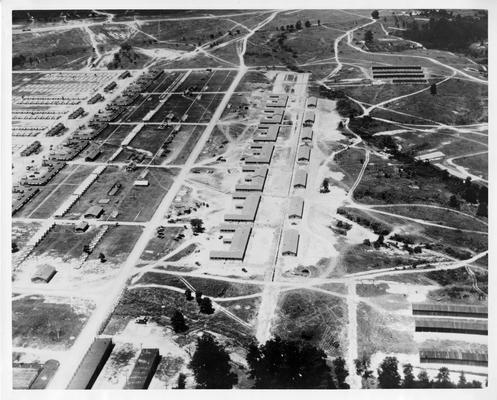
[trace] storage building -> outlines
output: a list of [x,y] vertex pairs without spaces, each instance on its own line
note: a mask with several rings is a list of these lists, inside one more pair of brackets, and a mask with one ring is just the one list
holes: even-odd
[[310,108],[316,108],[317,106],[317,98],[313,96],[312,96],[307,99],[307,107]]
[[310,159],[311,147],[307,145],[301,145],[298,150],[297,159],[298,161],[303,162],[308,162]]
[[312,141],[313,137],[313,131],[311,127],[303,127],[302,132],[301,139],[304,141]]
[[53,277],[56,273],[57,272],[55,268],[50,265],[46,264],[39,266],[31,278],[31,281],[37,283],[48,283]]
[[307,180],[307,172],[303,170],[299,169],[295,172],[294,178],[294,182],[293,184],[294,188],[306,188]]
[[311,111],[307,111],[305,112],[304,121],[304,126],[311,126],[314,124],[315,120],[315,113]]
[[93,205],[95,206],[92,206],[85,212],[84,217],[87,218],[98,218],[103,214],[104,210],[102,207],[97,206]]
[[297,196],[290,198],[289,212],[288,214],[289,218],[297,218],[301,219],[303,215],[304,201],[302,197]]
[[285,231],[283,237],[281,255],[288,255],[297,256],[298,250],[299,239],[299,235],[298,230],[290,229]]

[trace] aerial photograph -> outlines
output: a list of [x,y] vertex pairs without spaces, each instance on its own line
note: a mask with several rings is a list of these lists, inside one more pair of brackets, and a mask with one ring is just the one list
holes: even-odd
[[11,141],[11,227],[11,266],[3,265],[10,286],[11,338],[7,364],[12,391],[24,390],[309,389],[478,389],[476,396],[489,399],[488,336],[488,9],[13,9],[8,44],[11,48],[9,121]]

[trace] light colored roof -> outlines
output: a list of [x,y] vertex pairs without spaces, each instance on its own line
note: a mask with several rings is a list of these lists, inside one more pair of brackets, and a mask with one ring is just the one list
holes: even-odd
[[261,120],[260,122],[263,124],[281,124],[281,123],[283,119],[283,114],[277,113],[273,113],[269,114],[265,114]]
[[314,108],[317,104],[317,98],[313,96],[312,96],[307,99],[307,105],[308,107],[310,106],[314,106]]
[[266,105],[268,107],[285,107],[287,103],[288,99],[288,95],[279,94],[281,95],[270,95],[267,100]]
[[302,132],[301,138],[304,140],[312,140],[313,136],[313,132],[312,127],[303,127]]
[[276,141],[279,133],[279,126],[275,125],[259,125],[258,129],[255,134],[253,140],[256,142],[272,142]]
[[242,169],[243,172],[250,172],[243,178],[242,182],[238,183],[235,187],[235,191],[263,191],[265,183],[267,176],[268,170],[267,166],[255,166],[245,165]]
[[301,145],[298,150],[298,154],[297,158],[299,161],[304,160],[309,161],[310,157],[311,147],[306,145]]
[[252,226],[242,225],[235,225],[231,228],[227,227],[224,225],[221,229],[226,232],[233,232],[232,238],[228,239],[223,239],[224,243],[230,244],[229,250],[214,250],[210,252],[210,259],[220,259],[239,260],[243,260],[245,254],[252,229]]
[[441,317],[442,318],[430,317],[426,318],[420,317],[415,319],[415,324],[416,328],[433,329],[467,330],[480,331],[488,331],[488,325],[487,320],[479,319],[451,318]]
[[31,279],[33,280],[38,279],[43,280],[47,282],[50,281],[57,271],[56,270],[53,266],[47,264],[43,264],[38,267],[33,275]]
[[315,113],[312,111],[306,111],[305,113],[304,122],[310,121],[313,122],[315,121]]
[[296,171],[294,177],[294,187],[299,186],[301,186],[306,187],[307,181],[307,173],[305,170],[299,169],[297,170]]
[[297,217],[301,218],[303,214],[304,201],[302,197],[297,196],[290,198],[289,211],[289,217]]
[[104,211],[102,207],[94,205],[93,205],[86,211],[84,215],[89,215],[97,217]]
[[224,218],[225,221],[248,221],[253,222],[255,219],[257,213],[261,198],[261,194],[250,194],[236,195],[236,194],[232,197],[235,199],[244,199],[243,205],[239,214],[226,214]]
[[282,254],[284,255],[288,254],[297,255],[298,249],[299,239],[299,235],[298,231],[293,229],[289,229],[284,232],[283,240],[281,246],[282,250]]
[[255,143],[250,146],[249,154],[245,156],[245,162],[251,164],[249,163],[262,164],[270,164],[274,149],[274,143]]
[[477,305],[455,304],[440,304],[432,303],[434,304],[422,303],[412,303],[412,311],[428,312],[455,313],[481,314],[488,314],[488,307],[484,305]]

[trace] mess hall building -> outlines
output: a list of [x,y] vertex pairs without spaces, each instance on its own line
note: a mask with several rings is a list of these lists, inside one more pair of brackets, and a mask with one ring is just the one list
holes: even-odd
[[268,171],[268,167],[266,166],[244,165],[241,171],[247,173],[245,177],[235,186],[235,191],[238,192],[246,191],[253,192],[263,192],[264,188],[267,177]]
[[232,234],[231,237],[223,238],[223,243],[230,246],[227,250],[214,250],[210,252],[209,258],[212,260],[230,260],[243,261],[246,251],[252,230],[252,226],[245,225],[223,224],[220,229],[221,232]]
[[273,154],[275,145],[272,143],[255,143],[250,145],[248,153],[245,157],[245,163],[250,164],[270,164]]
[[255,142],[276,142],[279,134],[280,127],[277,125],[259,125],[259,126],[253,138],[254,143]]
[[240,210],[240,213],[234,213],[226,214],[224,218],[225,222],[254,222],[257,214],[261,199],[261,194],[249,193],[246,194],[242,193],[237,193],[233,195],[233,200],[243,200],[243,204],[236,208]]

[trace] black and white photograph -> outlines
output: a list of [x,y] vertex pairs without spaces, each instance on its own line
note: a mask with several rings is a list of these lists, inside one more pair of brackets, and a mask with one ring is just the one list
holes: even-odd
[[[313,9],[312,2],[266,3],[195,3],[198,7],[186,8],[189,3],[149,2],[58,2],[10,1],[2,12],[2,94],[3,222],[2,306],[3,388],[13,400],[58,389],[66,399],[70,390],[110,391],[109,399],[126,390],[153,390],[155,398],[175,398],[182,390],[223,389],[322,389],[326,398],[371,394],[405,398],[408,389],[429,389],[418,396],[453,388],[439,396],[487,400],[495,388],[489,334],[495,297],[489,277],[492,223],[489,204],[489,109],[489,75],[490,31],[496,15],[491,1],[427,2],[423,8],[381,8],[382,2],[359,2],[360,8],[337,7],[331,1]],[[306,393],[293,391],[291,399]]]

